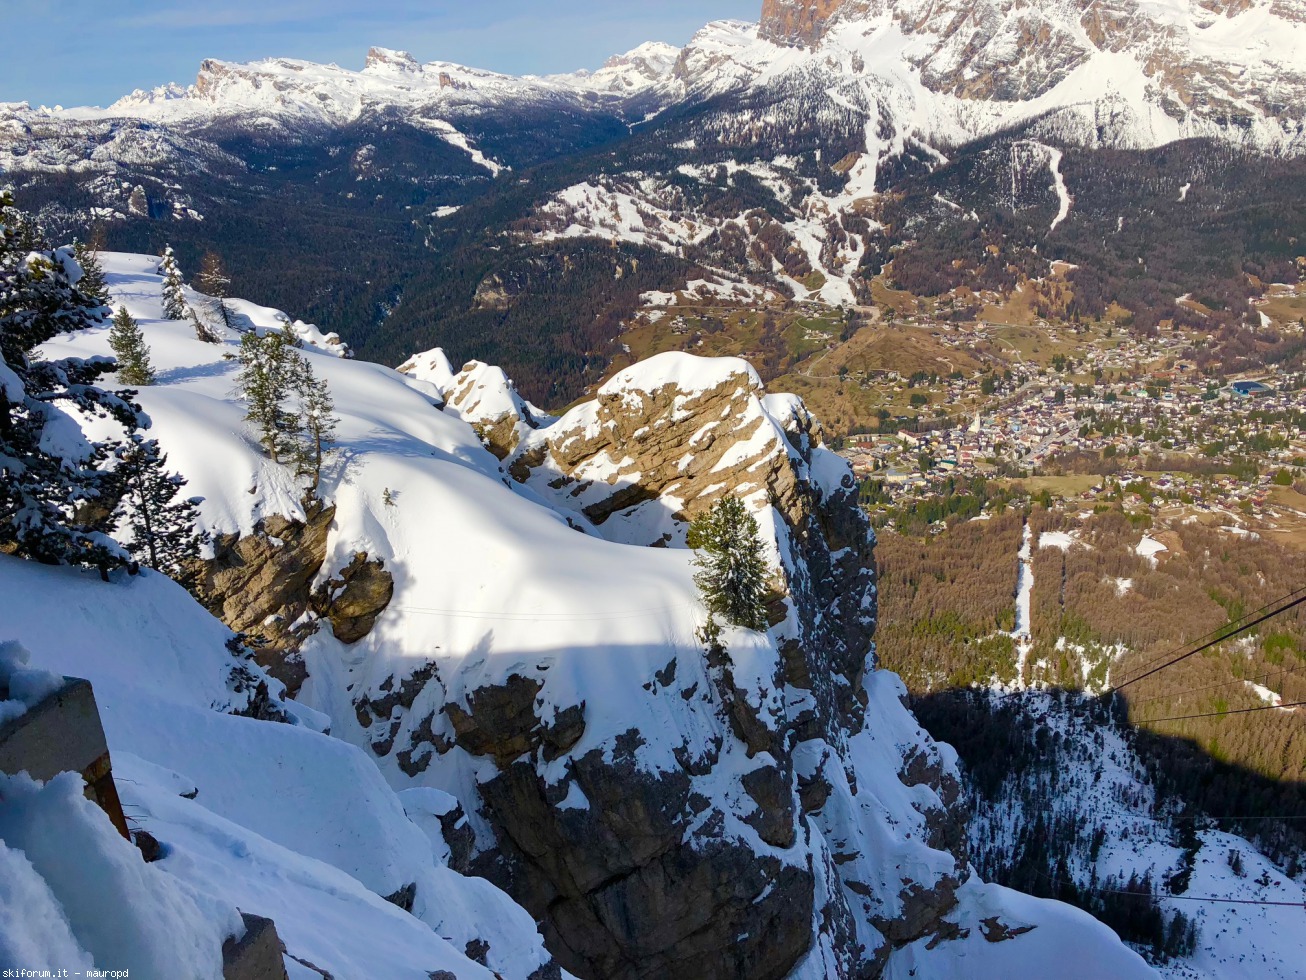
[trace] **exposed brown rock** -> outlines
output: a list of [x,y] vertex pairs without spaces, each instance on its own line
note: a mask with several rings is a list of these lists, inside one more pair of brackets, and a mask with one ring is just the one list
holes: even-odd
[[325,560],[327,536],[335,514],[334,507],[315,501],[308,506],[304,522],[274,515],[260,521],[252,535],[219,535],[213,540],[214,558],[195,562],[187,569],[192,593],[213,614],[235,631],[258,640],[256,654],[259,663],[295,693],[306,676],[297,648],[316,627],[293,629],[292,625],[309,609],[311,583]]
[[355,713],[358,724],[365,729],[371,729],[377,722],[384,721],[388,723],[388,729],[372,742],[372,748],[375,753],[382,756],[389,755],[401,723],[395,716],[395,708],[409,709],[429,681],[438,680],[438,669],[435,662],[429,661],[395,686],[396,678],[392,676],[383,681],[380,687],[383,694],[375,698],[364,695],[355,700]]
[[190,562],[184,573],[188,588],[205,607],[235,632],[246,634],[255,646],[256,659],[294,695],[307,675],[297,649],[320,625],[313,617],[303,618],[306,612],[328,620],[336,637],[348,644],[365,637],[393,596],[393,579],[380,560],[370,561],[365,553],[355,555],[350,564],[324,586],[314,590],[311,585],[325,562],[327,539],[335,514],[335,508],[318,500],[308,500],[303,521],[274,514],[259,522],[251,535],[218,535],[213,542],[214,558]]
[[902,911],[893,919],[882,918],[876,921],[876,928],[894,945],[903,945],[914,941],[937,930],[943,917],[957,905],[955,891],[961,881],[951,876],[942,876],[933,887],[926,887],[904,878],[899,896],[903,904]]
[[385,569],[382,560],[369,561],[366,553],[357,553],[349,565],[314,594],[312,603],[315,611],[330,621],[334,635],[344,643],[355,643],[370,632],[378,616],[390,603],[394,590],[393,576]]
[[943,803],[943,807],[932,807],[925,811],[927,842],[933,848],[953,852],[963,865],[968,858],[968,841],[963,813],[957,807],[961,788],[954,776],[945,769],[936,750],[917,747],[905,757],[899,778],[907,786],[926,785],[935,791]]
[[512,303],[512,298],[506,289],[502,280],[497,275],[488,277],[479,284],[474,296],[473,303],[475,309],[486,310],[506,310]]
[[460,874],[467,875],[471,873],[471,865],[475,841],[475,836],[460,803],[439,816],[442,836],[450,851],[449,867]]
[[845,4],[845,0],[764,0],[761,17],[761,35],[777,43],[811,46],[820,40],[829,21]]
[[809,779],[799,778],[798,789],[801,805],[805,813],[813,813],[822,809],[832,792],[832,788],[828,780],[819,774]]
[[775,847],[786,848],[793,846],[796,838],[796,822],[794,818],[790,778],[775,766],[766,766],[745,775],[742,779],[744,789],[757,805],[756,812],[745,819],[756,830],[763,841]]
[[1029,925],[1018,927],[1009,926],[1001,921],[997,915],[982,919],[980,925],[981,933],[988,942],[995,943],[1006,941],[1033,930],[1035,926]]
[[579,976],[634,980],[686,976],[711,980],[744,977],[780,980],[809,947],[813,880],[808,872],[756,854],[739,844],[706,833],[693,848],[684,846],[685,824],[695,813],[687,777],[671,773],[656,777],[620,760],[608,764],[596,750],[574,761],[572,773],[591,803],[588,808],[559,810],[546,785],[526,762],[514,763],[481,789],[488,811],[494,815],[501,856],[483,858],[478,869],[492,879],[507,884],[528,909],[544,920],[546,942],[563,967]]
[[444,710],[454,728],[456,744],[475,755],[492,756],[502,770],[519,757],[541,748],[544,761],[553,761],[565,753],[579,741],[585,731],[584,704],[574,705],[556,713],[547,723],[537,717],[535,699],[542,686],[540,681],[513,674],[504,685],[480,687],[469,696],[467,709],[455,703],[446,703]]
[[779,726],[775,718],[769,723],[750,702],[746,693],[736,685],[728,652],[719,646],[715,646],[707,652],[709,675],[713,681],[733,732],[746,746],[750,757],[762,752],[778,753],[777,737]]
[[416,882],[410,882],[389,896],[385,896],[385,900],[405,911],[411,913],[416,896]]
[[518,757],[531,751],[540,741],[540,720],[535,716],[534,699],[543,685],[540,681],[513,674],[503,686],[486,686],[472,693],[465,708],[455,703],[446,704],[444,710],[454,728],[456,744],[474,755],[492,756],[502,769]]

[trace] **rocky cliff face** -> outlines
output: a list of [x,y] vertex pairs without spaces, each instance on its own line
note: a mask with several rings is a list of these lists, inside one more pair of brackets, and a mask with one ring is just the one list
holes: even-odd
[[[359,724],[376,734],[373,751],[415,779],[444,782],[456,771],[474,771],[478,841],[473,865],[543,921],[549,947],[564,967],[582,977],[873,976],[894,947],[943,930],[966,864],[951,765],[913,724],[891,678],[869,678],[876,605],[871,536],[846,465],[820,445],[819,429],[797,398],[768,395],[747,363],[670,354],[620,373],[587,402],[548,424],[506,411],[481,431],[514,480],[549,502],[583,533],[626,544],[682,550],[687,522],[726,493],[744,498],[763,526],[774,571],[770,635],[729,630],[722,645],[706,649],[688,636],[580,683],[563,661],[525,662],[491,683],[458,677],[459,666],[435,661],[403,683],[359,701]],[[487,382],[483,366],[471,365],[456,379],[439,379],[455,391]],[[895,870],[899,847],[912,852],[922,873],[905,877]],[[478,401],[505,407],[508,391],[480,390]],[[873,842],[886,831],[897,842],[887,851]],[[913,830],[889,829],[887,809]],[[910,750],[899,745],[902,729],[912,730]]]
[[1159,6],[1128,0],[1037,0],[1027,3],[991,0],[981,3],[914,0],[765,0],[759,34],[774,43],[817,47],[839,26],[854,32],[862,25],[875,32],[891,24],[915,41],[904,53],[928,89],[971,100],[1028,101],[1046,94],[1100,54],[1123,54],[1128,56],[1115,66],[1099,58],[1099,71],[1110,75],[1134,62],[1150,82],[1149,99],[1158,99],[1170,116],[1181,121],[1189,114],[1250,122],[1261,114],[1291,126],[1300,115],[1284,102],[1278,88],[1285,84],[1300,92],[1306,83],[1303,65],[1263,30],[1277,20],[1288,34],[1306,20],[1306,5],[1297,0],[1190,0],[1186,4]]
[[[256,837],[241,838],[237,875],[256,874],[258,894],[299,903],[305,864],[288,865],[268,841],[309,848],[371,892],[356,913],[311,907],[290,921],[351,922],[382,911],[400,935],[416,919],[504,980],[551,980],[562,966],[580,978],[956,976],[961,960],[981,976],[1058,974],[1053,958],[1070,943],[1095,972],[1074,977],[1144,976],[1114,968],[1127,953],[1107,929],[970,879],[954,804],[957,779],[951,750],[931,742],[903,705],[897,678],[873,669],[874,583],[866,522],[857,511],[847,467],[819,444],[819,432],[796,399],[766,394],[745,362],[665,355],[624,371],[559,420],[537,417],[517,404],[504,378],[482,364],[454,374],[445,357],[424,354],[410,366],[424,379],[376,365],[305,351],[330,384],[339,417],[339,451],[318,489],[326,505],[305,504],[293,473],[266,458],[246,432],[230,375],[235,337],[208,345],[161,321],[141,286],[159,279],[152,257],[109,254],[113,283],[129,283],[129,301],[183,369],[139,395],[171,460],[203,498],[200,515],[219,538],[216,559],[197,572],[209,605],[236,624],[298,640],[305,680],[287,714],[363,748],[368,757],[316,735],[305,739],[288,725],[214,727],[193,722],[216,701],[203,689],[187,687],[175,736],[193,747],[171,759],[151,733],[138,751],[153,764],[142,774],[175,807],[178,779],[214,777],[198,799],[261,814]],[[704,616],[683,534],[686,519],[720,494],[737,493],[758,518],[767,543],[774,596],[767,630],[725,629],[709,646],[700,638]],[[180,689],[192,666],[182,619],[159,631],[148,679]],[[414,937],[357,949],[385,960],[384,975],[445,974]],[[52,342],[67,356],[103,356],[106,330],[80,331]],[[507,888],[525,910],[451,879],[450,868],[474,869]],[[507,424],[502,460],[486,449],[474,428],[477,419]],[[209,841],[228,861],[231,829],[207,824],[177,841]],[[372,763],[403,799],[368,789]],[[223,784],[233,773],[262,772],[244,793]],[[278,750],[265,755],[259,728],[275,728]],[[349,883],[322,879],[324,893],[339,897]],[[319,765],[321,753],[349,759],[348,767]],[[541,922],[552,957],[533,945]],[[352,961],[335,975],[365,975]],[[336,933],[314,948],[330,956]]]
[[336,508],[318,501],[310,501],[303,520],[274,515],[260,522],[251,534],[224,534],[215,538],[213,559],[191,562],[189,588],[202,605],[234,631],[244,634],[254,645],[258,662],[295,694],[307,676],[299,647],[326,623],[339,641],[352,644],[368,633],[393,596],[393,579],[380,560],[369,561],[367,553],[356,553],[350,563],[325,582],[316,582],[327,557],[327,542]]
[[760,30],[761,36],[776,43],[811,46],[820,40],[830,19],[848,5],[847,0],[764,0],[761,13]]

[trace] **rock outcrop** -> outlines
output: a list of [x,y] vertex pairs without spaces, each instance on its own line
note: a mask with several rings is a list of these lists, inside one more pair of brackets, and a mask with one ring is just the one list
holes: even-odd
[[252,641],[259,664],[296,694],[307,675],[299,647],[327,621],[336,637],[344,643],[354,643],[368,633],[393,596],[393,579],[380,560],[370,561],[365,553],[354,554],[352,562],[324,584],[313,586],[326,560],[328,538],[336,508],[317,500],[308,502],[303,520],[273,514],[258,523],[251,534],[228,534],[215,536],[212,559],[192,561],[188,570],[188,588],[214,616]]
[[400,366],[399,371],[418,382],[434,385],[442,394],[447,412],[470,423],[484,444],[498,459],[504,459],[516,449],[524,433],[552,421],[548,415],[532,405],[518,394],[513,383],[501,368],[474,361],[467,362],[457,374],[453,373],[443,352],[438,349],[414,356]]
[[511,475],[592,522],[605,537],[633,544],[682,547],[689,522],[727,494],[751,502],[774,545],[778,573],[771,617],[783,641],[785,681],[800,689],[818,691],[819,708],[793,721],[796,726],[829,733],[860,710],[854,698],[876,621],[873,538],[856,502],[856,484],[844,461],[822,446],[819,426],[797,397],[765,394],[756,372],[743,359],[708,360],[674,353],[659,356],[616,375],[595,396],[548,427],[527,433],[508,463]]
[[[1306,21],[1306,5],[1297,0],[1257,3],[1252,0],[1197,0],[1162,8],[1130,0],[1014,2],[995,0],[978,4],[963,0],[764,0],[760,36],[779,44],[815,48],[841,24],[878,29],[890,23],[919,41],[907,57],[928,89],[972,100],[1022,102],[1043,96],[1100,53],[1133,55],[1165,113],[1182,122],[1189,113],[1246,127],[1264,115],[1294,128],[1299,121],[1278,90],[1285,83],[1300,91],[1306,79],[1262,38],[1253,44],[1277,67],[1273,82],[1246,58],[1249,40],[1244,32],[1259,28],[1258,16],[1276,17],[1287,31]],[[1245,13],[1250,19],[1237,28],[1230,23]]]
[[763,0],[760,27],[761,36],[777,43],[790,44],[812,45],[820,40],[831,17],[847,5],[847,0]]
[[356,643],[370,632],[381,612],[389,605],[394,593],[393,577],[380,560],[370,560],[364,551],[355,554],[349,565],[313,592],[310,598],[310,605],[316,614],[328,620],[337,639],[346,644]]
[[[718,646],[669,641],[662,659],[645,671],[631,658],[618,674],[578,676],[559,659],[526,660],[494,681],[478,666],[433,663],[354,699],[374,753],[415,779],[446,785],[459,772],[473,772],[478,800],[467,809],[478,831],[472,867],[506,890],[543,923],[547,944],[563,967],[580,977],[787,977],[814,961],[823,977],[873,976],[895,947],[952,928],[945,920],[965,871],[953,768],[910,719],[893,679],[870,677],[876,609],[872,534],[856,502],[856,487],[846,464],[822,446],[819,427],[796,397],[765,394],[756,373],[743,361],[666,354],[620,373],[556,422],[520,411],[505,377],[473,364],[449,384],[449,407],[469,417],[506,471],[588,534],[624,544],[683,550],[688,522],[727,493],[742,498],[759,519],[773,571],[769,635],[729,629]],[[910,876],[874,843],[883,833],[916,856]]]

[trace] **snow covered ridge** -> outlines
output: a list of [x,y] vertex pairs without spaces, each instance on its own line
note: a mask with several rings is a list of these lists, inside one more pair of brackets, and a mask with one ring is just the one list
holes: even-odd
[[[18,171],[82,164],[58,162],[42,147],[61,138],[56,124],[98,126],[114,120],[140,120],[183,134],[222,119],[260,131],[343,125],[368,116],[394,116],[435,131],[495,173],[501,165],[480,153],[459,129],[459,118],[533,105],[616,112],[638,124],[667,108],[732,93],[762,95],[804,77],[868,102],[871,123],[884,112],[897,132],[935,147],[955,146],[1006,128],[1036,122],[1058,140],[1143,148],[1191,137],[1214,137],[1252,148],[1293,152],[1306,150],[1302,105],[1306,98],[1306,11],[1301,0],[1265,0],[1220,4],[1191,0],[1091,2],[1087,0],[982,0],[978,5],[962,0],[765,0],[761,25],[722,20],[705,26],[683,49],[652,42],[610,59],[598,70],[548,76],[511,76],[445,62],[418,63],[409,53],[372,47],[361,71],[281,57],[243,64],[206,60],[191,86],[171,84],[129,94],[108,107],[63,109],[0,103],[0,144],[14,144],[0,165]],[[155,152],[167,156],[187,149],[160,145]],[[765,125],[768,113],[753,111],[753,122]]]
[[[532,980],[555,976],[534,924],[562,967],[579,975],[840,978],[869,974],[947,978],[976,963],[984,975],[1148,978],[1154,974],[1104,927],[1078,911],[983,884],[967,868],[954,752],[929,740],[904,706],[901,682],[874,667],[875,586],[870,535],[847,465],[821,446],[819,428],[796,397],[765,393],[747,362],[665,355],[627,369],[557,421],[535,416],[496,369],[474,363],[458,373],[435,351],[413,358],[410,376],[308,347],[302,351],[335,397],[340,452],[321,474],[326,513],[308,514],[293,475],[261,454],[234,394],[233,338],[201,344],[188,324],[164,321],[153,257],[110,254],[104,258],[112,297],[140,320],[159,382],[139,394],[171,466],[186,475],[212,531],[261,544],[263,558],[291,551],[309,525],[322,534],[308,585],[331,593],[363,556],[383,566],[393,588],[362,635],[336,633],[336,621],[303,609],[302,681],[290,726],[228,715],[229,632],[177,587],[153,574],[104,586],[82,574],[0,558],[0,591],[28,599],[3,625],[33,653],[31,667],[90,677],[102,702],[109,745],[135,815],[168,849],[158,868],[222,904],[273,918],[291,956],[338,976],[427,977],[431,971]],[[773,573],[769,631],[726,630],[721,647],[707,651],[696,633],[704,618],[683,536],[684,519],[727,492],[741,496],[762,524]],[[107,330],[93,329],[50,342],[51,354],[103,354]],[[502,461],[485,448],[485,425],[506,420]]]
[[604,98],[611,102],[637,95],[661,80],[671,70],[679,50],[668,45],[648,44],[614,57],[598,70],[548,76],[512,76],[446,62],[419,63],[407,52],[371,47],[361,71],[293,59],[270,58],[244,65],[207,59],[201,66],[195,83],[185,89],[172,84],[147,92],[138,90],[103,110],[69,109],[69,115],[142,118],[157,122],[192,121],[199,117],[260,110],[272,116],[298,117],[336,123],[355,120],[366,112],[393,107],[420,109],[444,106],[489,105],[520,99],[578,101],[584,96]]
[[1306,7],[1298,0],[1260,0],[1226,4],[1181,0],[1153,3],[1123,0],[1105,5],[1084,0],[1036,0],[1032,3],[989,0],[981,3],[908,0],[767,0],[760,37],[830,59],[860,52],[869,65],[868,48],[878,42],[895,45],[897,61],[917,74],[921,89],[954,100],[949,111],[964,125],[963,103],[982,103],[1010,123],[1062,109],[1100,126],[1104,113],[1131,116],[1121,134],[1133,145],[1152,146],[1187,136],[1219,134],[1237,143],[1302,149],[1301,99],[1289,107],[1275,92],[1306,88]]
[[[111,168],[114,162],[170,164],[192,155],[240,166],[207,141],[183,135],[222,122],[266,133],[341,126],[366,118],[397,115],[417,128],[428,129],[465,153],[494,177],[505,167],[485,154],[458,128],[458,118],[539,105],[580,112],[637,110],[675,64],[678,48],[651,42],[610,60],[600,70],[550,76],[515,77],[444,62],[420,64],[405,52],[372,47],[361,71],[293,59],[271,58],[242,65],[209,59],[201,64],[195,83],[185,87],[172,83],[148,91],[137,90],[105,108],[34,108],[25,103],[0,103],[0,168],[17,172],[55,170],[90,172]],[[149,123],[148,129],[126,123]]]

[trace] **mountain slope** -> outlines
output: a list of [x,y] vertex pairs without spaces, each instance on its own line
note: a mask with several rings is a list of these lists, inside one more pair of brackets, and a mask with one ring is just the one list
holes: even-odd
[[[334,508],[317,579],[331,591],[361,555],[393,576],[393,594],[362,639],[341,640],[335,620],[309,612],[302,700],[329,715],[334,735],[361,747],[416,816],[431,791],[460,799],[474,835],[459,838],[464,861],[497,881],[542,921],[550,951],[578,975],[643,976],[690,967],[700,976],[774,976],[949,975],[963,958],[1015,976],[1047,976],[1067,942],[1079,948],[1078,975],[1152,976],[1140,959],[1084,914],[982,884],[969,871],[955,813],[956,773],[949,748],[931,742],[903,706],[901,682],[873,669],[874,585],[864,561],[872,540],[850,499],[847,467],[822,448],[800,402],[759,392],[755,376],[738,362],[675,357],[630,372],[602,394],[602,413],[514,424],[522,456],[499,463],[460,414],[492,432],[523,409],[519,399],[456,377],[435,354],[423,359],[425,380],[309,348],[304,353],[332,387],[340,417],[341,454],[324,475],[322,494]],[[290,476],[257,453],[233,400],[229,344],[202,345],[182,325],[158,321],[158,284],[149,257],[110,255],[107,262],[114,296],[142,319],[161,382],[140,395],[172,464],[188,474],[210,527],[277,548],[299,547],[267,530],[272,515],[304,519]],[[640,414],[669,440],[687,437],[720,412],[721,400],[741,399],[754,421],[749,434],[703,432],[701,460],[667,450],[664,462],[703,484],[683,506],[691,512],[722,492],[745,493],[766,531],[775,589],[769,633],[727,630],[722,646],[706,649],[694,633],[702,618],[687,550],[620,543],[684,526],[674,487],[590,460],[592,492],[569,503],[529,472],[542,465],[537,433],[564,443],[617,436]],[[364,851],[314,853],[379,893],[405,877],[409,830],[386,829],[357,829]],[[223,820],[245,812],[229,781],[204,788],[185,743],[143,752],[144,730],[123,724],[128,749],[195,780]],[[296,840],[314,808],[301,806],[287,826],[244,814],[273,843]],[[68,354],[103,351],[104,331],[91,331],[57,342]],[[274,312],[240,305],[251,326],[279,328]],[[428,921],[449,911],[421,912],[427,872],[416,868],[416,912]],[[180,837],[179,817],[155,795],[146,800]],[[197,850],[218,825],[184,833]],[[339,784],[372,786],[372,777],[338,775]],[[750,464],[763,476],[754,490],[744,486]],[[472,366],[483,386],[502,379]]]

